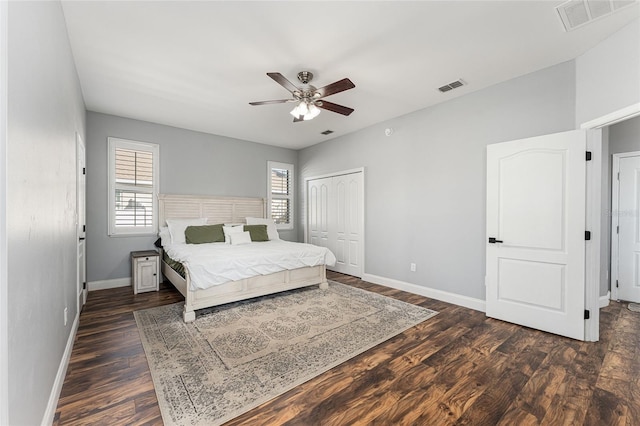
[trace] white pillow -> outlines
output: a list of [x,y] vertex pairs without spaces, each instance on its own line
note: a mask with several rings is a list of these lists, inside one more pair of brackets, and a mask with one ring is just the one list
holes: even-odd
[[249,244],[253,241],[251,241],[250,233],[247,231],[243,231],[241,232],[236,232],[229,234],[231,245]]
[[164,226],[166,227],[160,227],[158,235],[161,240],[161,243],[163,247],[167,245],[171,244],[171,235],[168,227]]
[[223,230],[225,237],[225,243],[230,244],[232,243],[230,238],[231,234],[241,233],[244,232],[244,226],[242,225],[223,225]]
[[171,236],[171,242],[174,244],[179,243],[186,244],[185,231],[188,226],[199,226],[207,224],[207,218],[193,218],[191,219],[168,219],[166,220]]
[[267,233],[270,240],[279,240],[279,234],[277,230],[275,222],[272,218],[259,218],[247,217],[246,220],[247,225],[259,225],[263,224],[267,225]]

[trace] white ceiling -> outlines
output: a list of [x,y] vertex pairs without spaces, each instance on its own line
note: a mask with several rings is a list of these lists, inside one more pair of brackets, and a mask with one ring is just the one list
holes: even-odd
[[[298,149],[457,97],[502,81],[575,58],[640,15],[638,3],[571,32],[565,32],[554,8],[560,1],[511,1],[313,2],[169,1],[62,1],[69,35],[87,109],[106,113],[267,144]],[[325,110],[312,121],[292,123],[291,104],[250,106],[248,102],[288,98],[290,93],[266,76],[266,72],[279,72],[296,84],[298,70],[312,70],[317,88],[348,76],[357,87],[326,99],[356,109],[348,118]],[[444,95],[436,88],[460,78],[469,84]],[[331,136],[320,135],[326,129],[335,131]]]

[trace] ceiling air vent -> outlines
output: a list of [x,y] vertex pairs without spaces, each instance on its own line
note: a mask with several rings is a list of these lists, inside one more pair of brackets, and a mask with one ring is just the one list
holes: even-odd
[[439,91],[443,93],[447,92],[454,89],[462,86],[467,83],[465,83],[462,79],[460,79],[438,88]]
[[555,8],[563,24],[566,31],[570,31],[595,20],[609,15],[616,11],[634,4],[637,1],[631,0],[568,0]]
[[335,131],[330,130],[326,130],[322,132],[321,133],[321,134],[326,135],[328,135],[334,132]]

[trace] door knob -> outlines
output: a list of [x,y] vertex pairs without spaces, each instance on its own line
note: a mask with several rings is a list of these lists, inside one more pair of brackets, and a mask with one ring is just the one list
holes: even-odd
[[488,242],[492,244],[499,243],[503,243],[503,241],[502,240],[498,240],[494,237],[489,237],[489,238]]

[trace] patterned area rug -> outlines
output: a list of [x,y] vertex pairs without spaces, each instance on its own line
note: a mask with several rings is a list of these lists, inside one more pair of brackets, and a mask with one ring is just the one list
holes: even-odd
[[198,311],[196,321],[186,325],[182,320],[182,303],[134,312],[152,376],[165,425],[218,425],[271,399],[437,314],[433,311],[373,293],[330,281],[328,290],[322,290],[315,286]]

